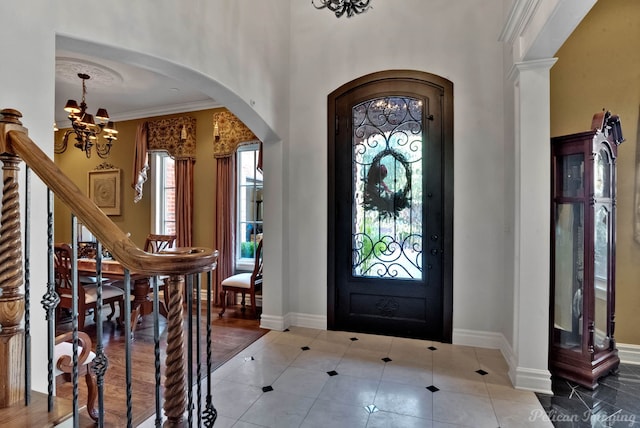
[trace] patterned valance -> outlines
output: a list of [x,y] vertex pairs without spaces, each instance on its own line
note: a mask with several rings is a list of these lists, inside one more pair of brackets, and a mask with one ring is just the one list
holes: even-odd
[[258,138],[234,115],[231,112],[225,111],[213,113],[214,133],[214,158],[220,158],[227,157],[232,155],[240,145],[259,142]]
[[165,150],[175,159],[196,158],[196,118],[186,116],[171,119],[162,119],[148,122],[148,144],[147,148],[149,151],[158,150]]

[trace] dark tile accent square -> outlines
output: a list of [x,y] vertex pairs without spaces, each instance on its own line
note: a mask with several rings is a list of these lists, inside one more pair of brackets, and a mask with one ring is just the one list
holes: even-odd
[[301,350],[306,351],[310,350],[310,347],[306,346],[302,347],[301,346]]
[[433,385],[432,385],[425,388],[429,390],[429,391],[433,393],[434,392],[440,391],[439,390],[439,388],[438,388]]
[[387,357],[383,357],[385,358],[380,359],[386,363],[390,362],[393,360]]
[[353,337],[349,339],[352,341],[356,341],[359,339],[357,337]]
[[287,328],[282,331],[284,332],[288,332],[291,330]]
[[330,371],[326,373],[330,376],[332,376],[339,375],[337,374],[339,373],[334,370]]
[[481,369],[480,369],[475,372],[483,376],[488,374],[489,373]]
[[274,390],[272,386],[266,386],[262,388],[262,391],[266,393],[267,392],[273,391]]
[[432,351],[438,350],[437,349],[437,348],[433,346],[431,346],[426,349],[428,349]]

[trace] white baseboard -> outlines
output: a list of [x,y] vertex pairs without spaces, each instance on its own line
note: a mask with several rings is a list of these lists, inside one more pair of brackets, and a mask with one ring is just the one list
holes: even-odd
[[287,316],[288,325],[301,327],[312,328],[322,330],[327,330],[327,317],[323,315],[318,315],[299,313],[288,313]]
[[502,333],[491,332],[462,329],[454,329],[453,334],[453,343],[461,345],[483,348],[499,349],[501,352],[509,368],[509,376],[511,381],[515,388],[548,394],[551,394],[551,376],[548,370],[533,369],[520,367],[517,366],[517,358],[511,346]]
[[322,330],[327,330],[327,320],[326,316],[301,313],[291,313],[291,312],[283,316],[277,316],[265,314],[263,313],[261,317],[261,328],[264,328],[273,330],[282,331],[291,326],[311,328]]
[[260,327],[266,329],[278,331],[282,331],[286,329],[287,325],[285,322],[285,317],[281,316],[268,315],[263,313],[260,318]]
[[544,394],[553,395],[551,387],[551,375],[548,370],[532,369],[520,367],[510,367],[509,374],[512,383],[517,389],[528,390],[535,392],[544,393]]
[[625,344],[617,343],[618,354],[622,363],[640,365],[640,345],[630,344]]

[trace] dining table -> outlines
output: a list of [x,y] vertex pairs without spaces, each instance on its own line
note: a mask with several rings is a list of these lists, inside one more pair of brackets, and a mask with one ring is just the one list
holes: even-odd
[[[153,313],[153,303],[149,296],[151,289],[150,275],[146,274],[134,272],[130,272],[130,290],[133,297],[131,309],[132,317],[132,330],[141,316]],[[107,283],[124,289],[125,267],[116,260],[112,259],[102,259],[102,279]],[[96,277],[96,259],[90,258],[79,258],[77,262],[78,275],[88,277]],[[160,314],[164,313],[161,309]]]

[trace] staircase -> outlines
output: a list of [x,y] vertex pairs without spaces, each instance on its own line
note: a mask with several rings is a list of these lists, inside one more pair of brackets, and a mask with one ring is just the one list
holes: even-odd
[[[193,331],[189,322],[187,341],[183,336],[183,296],[187,296],[186,307],[190,307],[194,289],[199,292],[204,277],[210,302],[212,273],[216,266],[218,252],[205,248],[179,248],[163,254],[150,254],[137,247],[54,163],[29,137],[21,121],[21,113],[12,109],[2,109],[0,113],[0,159],[2,163],[3,181],[2,207],[0,225],[0,426],[35,427],[55,426],[66,420],[65,426],[80,426],[82,418],[79,413],[77,367],[74,367],[74,398],[71,402],[54,397],[53,360],[55,309],[59,301],[53,286],[53,274],[50,266],[47,293],[43,296],[30,296],[28,272],[29,261],[28,240],[22,244],[22,235],[21,212],[30,210],[20,208],[18,165],[24,162],[27,167],[25,182],[29,183],[29,173],[33,172],[49,189],[50,201],[53,195],[69,207],[71,211],[126,270],[157,276],[166,276],[165,292],[168,296],[167,341],[164,378],[160,376],[160,358],[156,339],[156,426],[173,427],[193,426],[195,417],[198,425],[213,426],[217,413],[211,401],[211,386],[205,394],[200,393],[200,368],[206,366],[209,374],[210,361],[201,361],[197,352],[198,379],[194,379],[191,368],[194,342],[210,347],[210,328],[205,336]],[[30,306],[32,301],[40,302],[47,313],[48,337],[48,393],[31,391],[30,348]],[[108,371],[108,359],[102,348],[101,328],[95,346],[96,358],[93,369],[97,378],[99,397],[103,396],[103,380]],[[131,392],[131,357],[129,336],[125,362],[127,366],[127,405],[130,410]],[[125,331],[130,331],[131,310],[128,290],[125,302]],[[49,209],[49,258],[52,258],[53,215]],[[73,349],[77,349],[77,308],[72,314],[75,336]],[[98,426],[104,426],[104,411],[100,398]],[[197,398],[193,399],[193,384],[198,385]],[[101,325],[101,313],[97,311],[96,325]],[[29,229],[29,218],[25,215],[25,230]],[[156,292],[153,304],[158,305]],[[206,395],[206,403],[199,402]],[[133,426],[130,417],[127,426]]]

